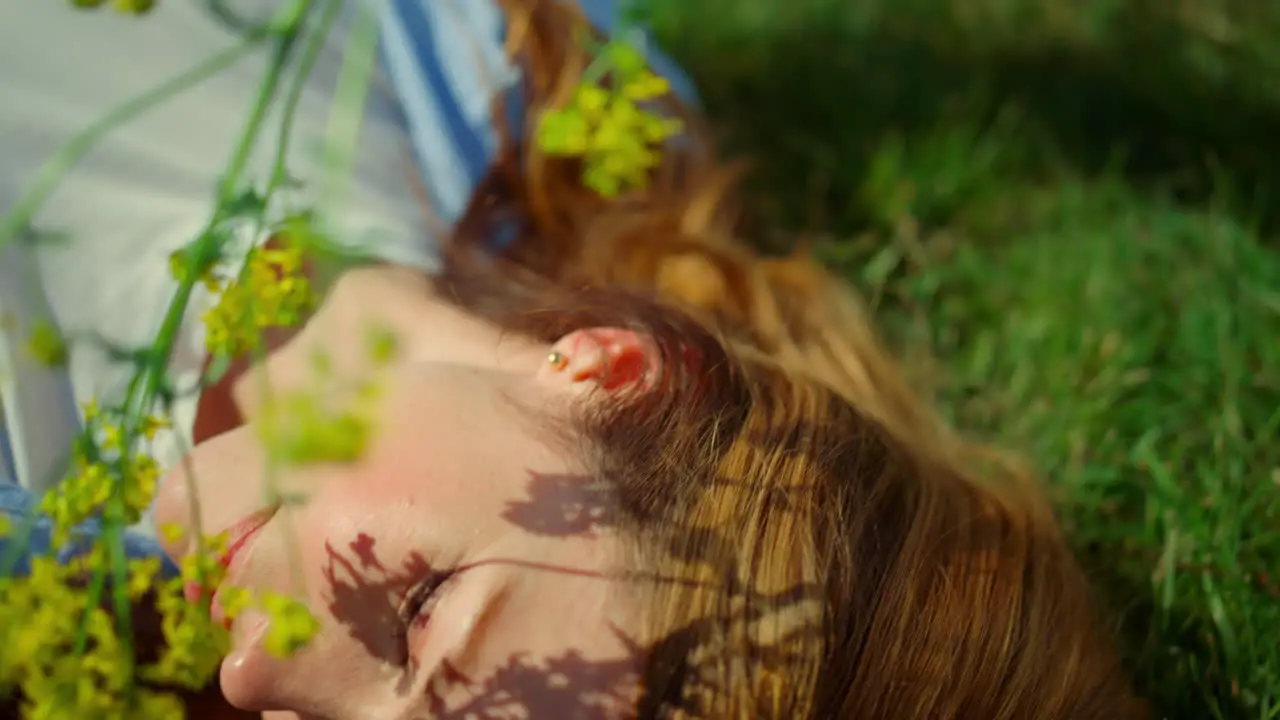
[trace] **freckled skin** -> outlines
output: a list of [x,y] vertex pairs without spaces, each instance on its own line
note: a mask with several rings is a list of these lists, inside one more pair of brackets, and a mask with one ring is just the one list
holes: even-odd
[[[273,479],[280,491],[306,494],[305,505],[280,509],[236,556],[227,582],[240,587],[287,592],[305,599],[322,628],[310,645],[290,660],[275,660],[261,646],[267,623],[261,614],[249,610],[233,624],[234,647],[221,668],[222,691],[237,708],[331,718],[394,718],[488,711],[535,717],[612,716],[622,712],[633,693],[638,664],[616,588],[602,576],[618,553],[601,496],[573,459],[550,447],[528,415],[511,404],[560,414],[590,391],[615,391],[652,378],[651,346],[633,333],[607,328],[570,334],[553,346],[570,360],[562,369],[546,362],[552,347],[503,339],[496,329],[456,315],[406,279],[396,304],[414,323],[398,327],[408,351],[385,375],[374,418],[376,432],[365,456],[357,463],[281,468]],[[190,475],[181,465],[162,481],[156,519],[192,527],[188,506],[189,485],[197,491],[201,529],[210,534],[229,527],[262,507],[265,459],[252,428],[240,427],[208,439],[190,453]],[[326,342],[338,345],[353,336],[351,324],[389,306],[386,294],[335,293],[306,331],[275,354],[266,367],[274,385],[303,387],[307,353]],[[417,615],[401,617],[422,583],[447,577]],[[186,538],[165,548],[176,557],[188,551]],[[238,397],[252,423],[255,404]],[[364,276],[385,286],[398,279]]]

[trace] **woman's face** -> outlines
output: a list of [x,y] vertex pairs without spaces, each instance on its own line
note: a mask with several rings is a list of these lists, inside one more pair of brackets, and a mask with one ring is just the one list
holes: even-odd
[[[619,552],[609,525],[608,499],[539,428],[538,415],[517,411],[512,401],[552,418],[564,415],[572,399],[596,384],[592,368],[619,361],[644,345],[632,333],[605,329],[572,333],[555,345],[567,362],[550,363],[548,346],[491,342],[495,362],[484,364],[407,360],[384,372],[370,446],[359,462],[280,467],[272,480],[280,493],[303,495],[306,501],[271,511],[264,499],[265,456],[255,429],[242,427],[204,442],[162,482],[156,521],[192,527],[188,486],[197,489],[202,533],[229,531],[232,548],[224,585],[291,594],[306,601],[321,627],[309,646],[285,661],[265,650],[266,617],[249,609],[232,622],[233,649],[221,667],[221,685],[231,703],[249,710],[288,709],[305,716],[341,719],[439,716],[561,717],[622,715],[634,697],[639,660],[625,630],[630,616],[613,581],[605,578]],[[174,556],[190,551],[184,538],[167,547]]]

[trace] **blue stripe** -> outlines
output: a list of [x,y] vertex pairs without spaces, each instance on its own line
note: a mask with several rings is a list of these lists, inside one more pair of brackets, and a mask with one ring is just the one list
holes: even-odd
[[423,11],[422,0],[394,0],[410,43],[413,47],[417,60],[431,91],[439,100],[436,106],[446,125],[443,129],[448,133],[462,161],[472,188],[476,186],[487,171],[490,159],[485,149],[483,138],[467,122],[460,110],[460,104],[443,72],[431,27]]
[[[452,201],[436,208],[446,223],[454,223],[492,164],[494,148],[490,145],[495,128],[487,116],[480,123],[468,118],[460,94],[475,90],[452,82],[448,70],[479,61],[475,56],[458,57],[458,52],[438,43],[434,32],[475,32],[470,23],[452,21],[437,9],[423,7],[426,2],[440,3],[446,0],[392,0],[384,23],[395,24],[404,44],[391,49],[384,44],[383,62],[404,106],[418,164],[428,192],[436,198],[459,198],[459,208]],[[685,102],[696,106],[699,99],[692,81],[670,58],[656,48],[648,32],[643,32],[642,49],[652,69],[671,83],[673,92]],[[578,4],[595,30],[609,35],[620,17],[618,0],[561,0]],[[519,79],[504,91],[506,115],[513,137],[498,140],[519,139],[523,134],[528,104],[523,83]],[[517,234],[515,224],[499,228],[490,245],[495,251],[502,251]],[[494,36],[480,40],[497,49],[504,46],[507,33],[506,17],[499,18]],[[439,166],[440,151],[452,156],[446,169]],[[466,3],[490,3],[494,0],[460,0]]]

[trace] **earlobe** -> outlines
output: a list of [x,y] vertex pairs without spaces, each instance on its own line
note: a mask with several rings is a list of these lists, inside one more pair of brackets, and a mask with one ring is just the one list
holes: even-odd
[[594,386],[610,391],[629,390],[646,390],[655,383],[659,373],[661,361],[655,344],[651,338],[641,333],[618,328],[604,327],[579,330],[565,336],[555,343],[547,357],[543,372],[549,381],[584,388]]

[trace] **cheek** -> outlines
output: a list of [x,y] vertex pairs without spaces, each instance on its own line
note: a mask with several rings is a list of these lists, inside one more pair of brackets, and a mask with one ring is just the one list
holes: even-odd
[[222,531],[262,508],[264,498],[261,488],[263,462],[258,446],[243,428],[222,435],[196,448],[161,480],[155,503],[155,517],[158,528],[175,525],[185,530],[184,537],[172,539],[165,533],[159,533],[165,551],[175,558],[185,554],[189,541],[188,534],[195,530],[197,511],[200,533],[212,535]]

